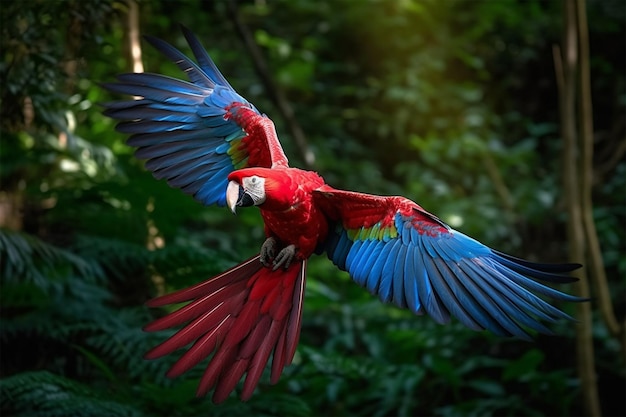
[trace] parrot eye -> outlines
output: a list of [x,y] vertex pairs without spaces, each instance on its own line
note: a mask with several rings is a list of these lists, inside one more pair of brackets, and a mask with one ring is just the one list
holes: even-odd
[[244,178],[242,182],[246,193],[251,197],[255,205],[258,205],[264,202],[266,197],[265,190],[265,179],[261,177],[255,176]]

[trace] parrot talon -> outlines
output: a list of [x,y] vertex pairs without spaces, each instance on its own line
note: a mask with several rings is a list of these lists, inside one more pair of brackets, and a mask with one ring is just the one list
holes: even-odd
[[277,241],[274,237],[268,237],[263,244],[260,251],[260,261],[263,266],[268,267],[271,265],[270,260],[274,258],[276,253]]
[[291,244],[282,249],[274,259],[273,266],[272,270],[275,271],[281,267],[287,269],[295,257],[296,253],[296,249],[295,245]]

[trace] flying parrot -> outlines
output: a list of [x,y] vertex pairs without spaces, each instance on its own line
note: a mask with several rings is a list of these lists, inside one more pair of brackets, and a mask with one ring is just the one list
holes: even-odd
[[285,367],[293,360],[300,332],[307,260],[315,253],[325,253],[338,268],[347,272],[353,280],[386,303],[392,303],[419,315],[427,314],[440,324],[448,323],[453,316],[472,330],[488,330],[498,335],[529,338],[527,329],[550,334],[547,324],[571,317],[540,298],[537,294],[561,301],[583,301],[538,282],[565,283],[576,281],[565,274],[581,265],[532,263],[494,250],[455,230],[411,200],[398,196],[379,196],[336,189],[326,184],[318,173],[290,167],[277,136],[273,122],[233,89],[190,30],[181,28],[197,63],[163,40],[146,36],[146,40],[170,59],[188,76],[189,82],[158,74],[134,73],[118,75],[118,82],[102,85],[112,92],[135,96],[133,100],[104,103],[106,116],[121,120],[116,130],[131,135],[128,141],[153,175],[190,195],[204,205],[227,206],[234,214],[239,207],[258,206],[264,223],[266,237],[258,255],[206,281],[147,302],[152,307],[185,302],[189,303],[147,325],[145,331],[158,331],[184,325],[178,332],[145,355],[152,360],[189,346],[166,375],[176,377],[210,357],[196,393],[199,397],[214,389],[213,402],[223,402],[246,374],[240,398],[249,399],[272,355],[270,383],[276,383]]

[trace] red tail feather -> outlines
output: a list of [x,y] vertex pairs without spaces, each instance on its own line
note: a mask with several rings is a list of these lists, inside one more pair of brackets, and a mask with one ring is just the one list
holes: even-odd
[[174,377],[185,372],[213,353],[196,393],[202,396],[215,387],[213,401],[217,403],[224,401],[235,388],[240,379],[247,373],[241,398],[246,401],[252,395],[273,350],[271,383],[276,383],[284,367],[292,361],[299,338],[306,265],[306,261],[294,262],[287,270],[264,268],[256,256],[204,282],[149,301],[148,306],[162,306],[168,304],[190,301],[187,305],[145,326],[145,331],[156,331],[187,323],[181,330],[146,354],[146,358],[153,359],[163,356],[194,342],[168,372],[167,376]]

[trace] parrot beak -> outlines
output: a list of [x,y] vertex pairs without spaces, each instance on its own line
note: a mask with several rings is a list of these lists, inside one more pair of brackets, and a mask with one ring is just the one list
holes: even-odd
[[233,214],[236,214],[236,207],[239,197],[240,189],[244,189],[235,181],[230,181],[227,187],[226,194],[226,199],[227,205]]
[[226,194],[226,199],[227,205],[233,214],[236,214],[236,206],[245,207],[254,205],[254,200],[246,190],[238,183],[234,181],[230,181],[227,187]]

